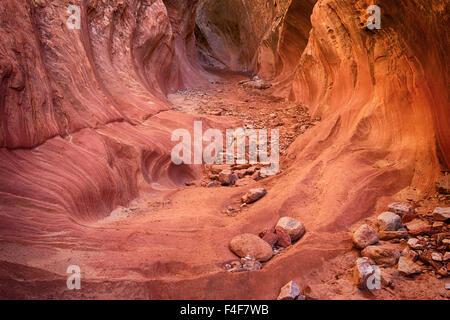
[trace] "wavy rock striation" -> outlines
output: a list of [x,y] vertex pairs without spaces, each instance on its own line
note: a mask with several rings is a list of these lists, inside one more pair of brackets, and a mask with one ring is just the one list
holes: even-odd
[[[448,42],[443,32],[448,9],[444,0],[377,0],[382,10],[382,29],[372,31],[365,29],[366,9],[373,1],[335,0],[273,0],[269,1],[95,0],[80,1],[81,23],[79,31],[67,29],[69,1],[31,0],[25,1],[5,0],[0,2],[0,236],[2,253],[0,259],[0,296],[22,298],[50,297],[79,298],[275,298],[281,286],[294,278],[300,284],[315,280],[310,271],[347,250],[348,228],[406,190],[414,189],[418,195],[432,194],[437,173],[450,167],[450,122],[448,102]],[[210,85],[218,76],[204,70],[209,68],[257,75],[272,82],[271,94],[302,102],[322,122],[297,139],[286,152],[287,170],[261,184],[269,192],[245,214],[234,219],[217,214],[234,198],[241,199],[241,188],[222,188],[206,192],[179,188],[202,173],[196,166],[174,166],[170,160],[172,130],[179,128],[192,129],[194,120],[203,120],[206,127],[225,128],[237,124],[233,118],[193,115],[173,111],[165,95],[180,89]],[[243,232],[256,234],[286,214],[301,221],[308,231],[298,244],[278,260],[269,261],[260,272],[231,275],[216,267],[232,256],[227,247],[230,238]],[[138,218],[106,224],[100,223],[112,210],[140,197],[151,200],[162,195],[173,195],[173,206]],[[65,290],[66,261],[81,264],[86,280],[83,295]]]

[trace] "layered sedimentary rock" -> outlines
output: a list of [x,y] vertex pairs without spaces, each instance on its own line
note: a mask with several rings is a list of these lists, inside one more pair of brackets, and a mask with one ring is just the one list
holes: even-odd
[[268,1],[262,0],[252,1],[242,0],[220,1],[202,0],[199,4],[196,19],[196,29],[197,43],[200,59],[205,66],[247,73],[252,73],[255,69],[256,60],[264,39],[270,37],[272,33],[277,33],[280,28],[286,11],[292,0],[274,0]]
[[257,74],[264,78],[281,83],[287,87],[291,85],[293,75],[299,63],[303,51],[307,44],[311,27],[310,18],[315,0],[294,1],[290,0],[254,1],[241,0],[223,1],[201,0],[197,9],[196,24],[197,48],[200,60],[204,66],[253,74]]
[[[421,193],[432,192],[434,179],[439,170],[448,167],[449,141],[448,92],[445,88],[448,81],[448,74],[437,71],[447,68],[448,60],[442,53],[447,49],[439,23],[445,17],[445,6],[443,2],[435,1],[425,3],[418,1],[376,2],[381,8],[381,29],[370,31],[365,27],[369,15],[365,11],[372,2],[332,1],[318,1],[311,17],[313,27],[308,44],[302,56],[293,84],[291,93],[294,98],[305,102],[315,114],[325,119],[317,130],[311,131],[311,141],[298,142],[300,153],[293,152],[298,159],[315,159],[315,166],[324,172],[320,182],[332,186],[337,181],[343,182],[338,191],[332,187],[326,198],[335,203],[324,210],[329,211],[345,198],[346,202],[344,222],[352,217],[347,212],[370,210],[370,205],[365,208],[361,203],[368,204],[383,195],[393,194],[409,186],[416,187]],[[344,168],[354,167],[351,173]]]
[[[242,9],[247,15],[237,29],[251,31],[245,35],[249,48],[259,41],[258,50],[253,50],[254,55],[241,53],[249,62],[237,65],[240,71],[252,70],[277,84],[274,94],[285,96],[305,103],[315,115],[326,119],[321,126],[312,131],[310,138],[300,139],[290,153],[292,158],[300,159],[303,167],[307,158],[312,171],[313,167],[325,175],[315,174],[314,178],[330,188],[327,198],[333,205],[327,207],[326,212],[350,194],[357,198],[348,203],[348,211],[367,196],[367,207],[356,210],[367,211],[380,195],[392,195],[409,186],[417,187],[423,193],[429,192],[439,170],[448,168],[449,143],[447,74],[438,71],[445,70],[448,60],[444,53],[447,47],[439,21],[445,20],[445,3],[436,0],[425,4],[420,1],[377,2],[381,9],[381,29],[370,30],[366,27],[369,16],[366,9],[374,3],[370,1],[317,1],[310,18],[312,27],[307,23],[312,1],[291,1],[279,12],[279,21],[275,18],[265,20],[266,24],[260,25],[256,12]],[[229,36],[233,31],[213,16],[209,22],[213,27],[213,36],[224,33],[222,43],[228,43]],[[343,194],[338,195],[333,187],[335,178],[347,184]],[[248,28],[253,24],[252,16],[266,32]],[[246,1],[238,1],[235,7],[246,8]],[[350,176],[343,168],[356,167]],[[227,11],[221,3],[220,7],[225,15]],[[261,4],[255,2],[254,7],[263,8]],[[228,53],[236,52],[231,45]],[[219,6],[206,1],[211,7]],[[338,153],[336,166],[333,160]],[[207,24],[200,18],[200,25]]]
[[[192,178],[193,173],[170,165],[170,132],[177,126],[183,127],[188,122],[161,112],[169,108],[164,96],[169,92],[191,85],[200,85],[207,82],[200,74],[201,70],[194,59],[193,16],[195,2],[173,1],[112,1],[93,1],[81,2],[81,29],[70,30],[67,26],[69,1],[3,1],[0,8],[2,24],[1,59],[1,147],[1,188],[3,212],[2,219],[2,236],[14,232],[14,226],[35,215],[44,222],[45,212],[58,211],[75,220],[88,221],[97,219],[109,213],[116,205],[125,204],[137,196],[144,187],[139,184],[162,183],[171,186],[184,183],[183,179]],[[14,215],[15,210],[21,211],[21,215]]]
[[[0,236],[2,244],[0,296],[8,297],[80,297],[66,291],[64,275],[67,261],[80,264],[86,277],[85,297],[206,298],[274,298],[280,287],[292,279],[311,280],[307,272],[346,249],[343,234],[351,224],[374,213],[374,209],[409,186],[421,194],[433,193],[435,176],[450,165],[450,150],[448,106],[448,45],[443,30],[447,7],[445,1],[375,1],[382,9],[381,29],[370,31],[365,28],[370,1],[337,0],[247,1],[200,1],[162,0],[80,1],[81,22],[79,31],[67,28],[69,1],[3,0],[0,4]],[[225,128],[231,119],[195,116],[171,111],[165,95],[176,90],[205,85],[218,76],[207,73],[200,65],[258,75],[274,84],[271,93],[304,103],[322,122],[296,140],[287,153],[288,169],[264,185],[269,193],[235,221],[217,214],[231,197],[239,199],[242,193],[233,190],[183,191],[174,197],[179,206],[135,220],[106,226],[95,224],[119,205],[126,205],[136,197],[175,190],[200,174],[195,166],[176,166],[170,161],[171,133],[176,128],[192,129],[193,121],[201,118],[208,127]],[[231,276],[216,267],[232,255],[226,246],[233,235],[257,232],[286,214],[301,221],[309,231],[304,240],[280,260],[268,263],[261,272]],[[114,288],[103,286],[103,282],[114,281]]]

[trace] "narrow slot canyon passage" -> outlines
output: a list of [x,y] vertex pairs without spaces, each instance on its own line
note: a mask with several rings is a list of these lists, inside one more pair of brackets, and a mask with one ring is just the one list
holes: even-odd
[[[345,0],[157,0],[135,1],[3,0],[0,4],[0,202],[0,298],[5,299],[414,299],[449,299],[447,286],[450,269],[450,131],[448,85],[448,41],[440,22],[445,20],[448,4],[442,0],[357,1]],[[82,290],[70,290],[66,282],[70,265],[81,269]],[[375,4],[381,8],[381,28],[368,28],[368,7]],[[297,295],[283,297],[283,287],[292,280],[300,290]],[[379,274],[380,288],[369,288],[367,278]]]

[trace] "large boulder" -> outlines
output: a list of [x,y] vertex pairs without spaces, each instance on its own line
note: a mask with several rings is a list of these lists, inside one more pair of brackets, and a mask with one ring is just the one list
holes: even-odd
[[289,217],[281,217],[276,225],[276,228],[280,228],[285,230],[289,235],[291,239],[292,242],[297,240],[301,238],[304,234],[305,232],[305,228],[303,224],[299,221],[293,218]]
[[242,234],[235,237],[231,240],[229,246],[231,251],[237,255],[242,258],[249,256],[254,257],[260,261],[266,261],[271,258],[273,253],[272,248],[268,243],[257,236],[252,234]]
[[355,247],[361,249],[363,249],[368,246],[376,243],[380,240],[378,234],[375,229],[374,229],[366,224],[364,224],[358,228],[353,234],[352,240]]
[[402,224],[402,220],[400,216],[392,212],[382,212],[377,218],[377,222],[378,230],[383,231],[395,231],[401,228]]
[[365,257],[371,258],[377,265],[388,266],[394,266],[398,261],[401,255],[400,250],[396,247],[392,245],[386,244],[381,245],[374,245],[368,246],[362,250],[361,255]]
[[252,203],[260,199],[266,195],[267,191],[263,188],[253,188],[255,189],[250,189],[241,199],[242,202],[248,204]]
[[450,207],[436,207],[434,211],[433,212],[433,216],[435,220],[444,221],[449,221],[450,219]]
[[295,282],[291,281],[281,288],[280,293],[277,299],[278,300],[293,300],[299,296],[300,294],[300,290],[298,286]]

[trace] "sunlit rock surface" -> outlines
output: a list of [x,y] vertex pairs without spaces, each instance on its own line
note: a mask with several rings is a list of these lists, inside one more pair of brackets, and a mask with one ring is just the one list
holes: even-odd
[[[349,226],[374,214],[407,188],[414,188],[420,196],[435,192],[435,178],[450,165],[450,122],[448,102],[448,42],[445,38],[446,1],[378,0],[382,13],[382,29],[370,31],[365,28],[370,1],[331,0],[215,1],[150,0],[82,1],[80,30],[69,30],[66,25],[68,1],[31,0],[27,1],[5,0],[0,2],[0,248],[0,296],[6,298],[92,298],[275,299],[281,287],[293,279],[302,284],[314,282],[324,263],[349,250]],[[272,83],[271,94],[303,103],[321,122],[295,140],[286,153],[287,170],[261,184],[269,193],[235,220],[219,214],[233,197],[239,199],[243,188],[184,188],[186,182],[201,176],[200,166],[175,166],[171,161],[171,132],[178,128],[192,129],[194,120],[202,120],[206,127],[223,129],[237,125],[232,117],[199,116],[173,111],[165,95],[183,89],[210,85],[221,78],[221,72],[212,72],[210,68],[258,76]],[[299,244],[255,273],[226,273],[217,266],[233,257],[227,246],[232,237],[242,233],[257,233],[287,215],[302,222],[308,231]],[[79,265],[83,272],[83,292],[69,291],[65,284],[67,266]],[[114,209],[135,204],[145,209],[134,218],[103,222]]]

